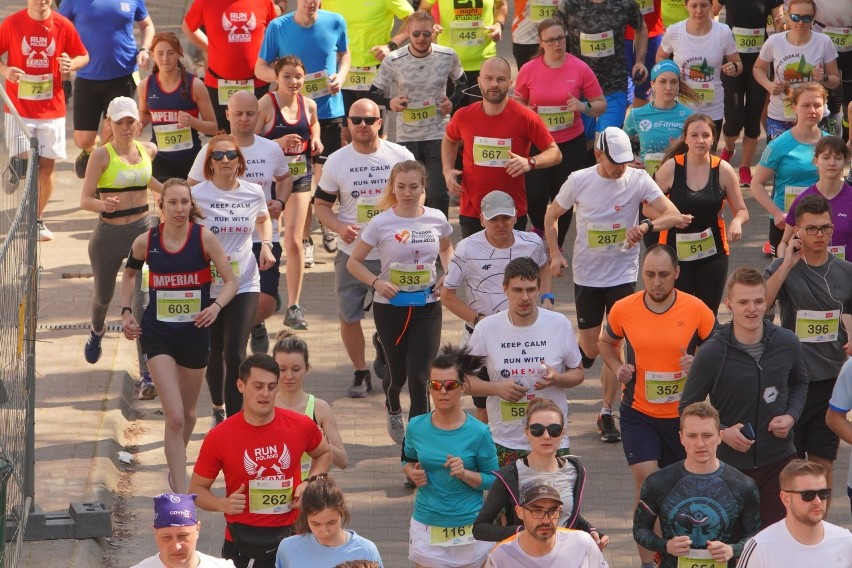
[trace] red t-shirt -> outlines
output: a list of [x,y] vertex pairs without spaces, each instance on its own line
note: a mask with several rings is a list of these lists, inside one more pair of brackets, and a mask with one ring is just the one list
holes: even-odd
[[[6,18],[0,25],[0,56],[5,52],[7,66],[21,68],[28,77],[18,83],[6,82],[6,89],[15,108],[22,117],[34,119],[51,119],[66,117],[66,106],[58,63],[59,56],[64,53],[73,58],[87,53],[81,39],[70,21],[60,14],[52,11],[46,20],[38,21],[31,18],[25,9]],[[25,98],[19,98],[19,89]]]
[[[254,426],[247,423],[242,412],[230,417],[208,433],[203,442],[194,469],[195,474],[214,480],[220,472],[224,473],[227,495],[231,494],[245,484],[245,492],[248,498],[245,512],[237,515],[224,514],[226,521],[262,527],[276,527],[293,525],[299,510],[288,507],[292,502],[292,491],[301,483],[300,460],[302,455],[317,448],[322,440],[322,433],[316,423],[309,417],[286,409],[276,408],[273,421],[263,426]],[[291,491],[285,505],[281,506],[280,482],[289,483]],[[226,538],[230,541],[230,535],[226,528]],[[276,507],[283,510],[276,512]]]
[[[661,6],[661,0],[644,0],[644,3],[640,3],[640,10],[644,9],[643,5],[653,5],[653,10],[643,14],[644,21],[648,30],[648,37],[651,38],[664,34],[665,30],[662,19]],[[625,40],[634,40],[635,32],[631,26],[627,26],[625,30]]]
[[510,139],[511,152],[524,157],[529,156],[531,144],[542,150],[546,148],[555,141],[538,114],[510,98],[507,105],[499,115],[487,116],[482,108],[482,101],[460,108],[453,116],[445,132],[449,139],[463,142],[463,160],[462,191],[460,202],[460,214],[478,218],[480,214],[480,204],[485,195],[494,190],[504,191],[512,197],[519,217],[527,213],[526,189],[523,174],[512,179],[502,166],[495,167],[474,164],[474,137],[503,140]]
[[[273,0],[195,0],[185,16],[185,21],[190,30],[196,31],[203,24],[208,38],[208,71],[204,80],[205,84],[213,88],[217,87],[217,77],[230,80],[245,80],[254,78],[254,69],[267,26],[275,17]],[[265,82],[254,79],[255,87],[264,86]]]

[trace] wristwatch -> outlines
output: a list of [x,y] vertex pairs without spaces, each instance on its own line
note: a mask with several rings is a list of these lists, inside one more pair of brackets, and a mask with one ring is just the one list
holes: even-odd
[[647,232],[649,233],[653,232],[654,228],[653,222],[650,219],[646,218],[640,221],[639,225],[645,224],[649,227]]
[[121,308],[121,315],[122,317],[125,312],[129,312],[132,316],[132,308],[126,306]]
[[531,169],[535,169],[537,162],[535,158],[536,157],[528,157],[527,159]]

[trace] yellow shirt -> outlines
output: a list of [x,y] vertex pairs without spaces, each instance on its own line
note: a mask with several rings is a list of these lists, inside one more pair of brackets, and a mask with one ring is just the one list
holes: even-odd
[[394,22],[394,16],[402,20],[409,16],[413,11],[411,4],[406,0],[324,0],[322,4],[323,9],[342,15],[347,25],[351,63],[352,67],[371,67],[380,64],[371,53],[370,48],[379,45],[386,45],[390,40]]

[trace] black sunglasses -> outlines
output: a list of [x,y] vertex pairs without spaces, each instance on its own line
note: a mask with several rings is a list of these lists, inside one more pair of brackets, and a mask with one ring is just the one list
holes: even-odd
[[528,424],[528,428],[532,437],[542,437],[546,429],[551,438],[555,438],[561,436],[564,428],[561,424],[550,424],[546,426],[538,423]]
[[230,161],[234,160],[240,155],[238,151],[234,150],[230,150],[228,151],[212,151],[210,155],[214,161],[220,161],[226,158]]
[[359,125],[363,122],[370,126],[374,125],[377,120],[379,120],[379,117],[367,117],[353,116],[349,116],[349,120],[355,125]]
[[826,489],[816,490],[803,490],[799,491],[795,490],[781,490],[785,492],[799,494],[803,502],[812,502],[818,495],[821,501],[826,501],[831,497],[832,491],[831,487]]
[[796,23],[812,23],[814,20],[814,15],[808,15],[792,14],[792,13],[788,15],[792,21]]

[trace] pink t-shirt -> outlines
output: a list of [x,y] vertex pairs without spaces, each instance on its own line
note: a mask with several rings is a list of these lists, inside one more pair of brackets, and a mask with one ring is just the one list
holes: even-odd
[[516,81],[515,90],[544,121],[557,143],[569,141],[583,134],[584,130],[582,119],[579,113],[565,113],[557,108],[565,105],[570,94],[579,99],[589,100],[601,96],[603,92],[597,79],[588,65],[577,57],[567,53],[564,63],[558,68],[547,67],[542,57],[536,57],[521,67]]

